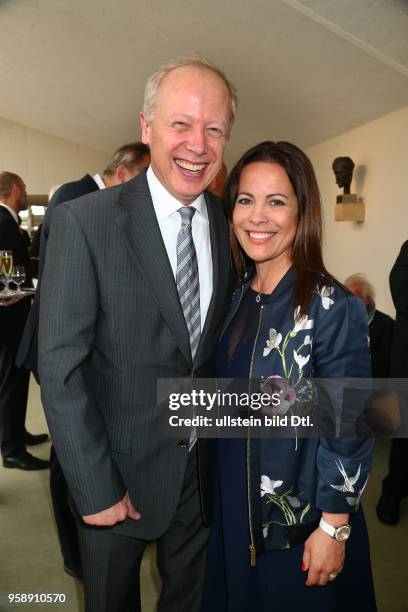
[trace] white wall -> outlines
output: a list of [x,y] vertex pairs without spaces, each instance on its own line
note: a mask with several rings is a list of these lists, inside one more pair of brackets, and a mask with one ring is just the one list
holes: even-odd
[[61,139],[16,123],[0,118],[0,169],[14,172],[21,176],[27,186],[28,194],[47,194],[52,186],[80,178],[87,173],[102,172],[110,156],[105,153],[87,148],[81,145]]
[[[321,191],[325,220],[324,251],[327,268],[341,280],[353,273],[364,272],[375,287],[377,307],[393,316],[395,312],[389,290],[388,275],[403,242],[408,239],[408,106],[400,110],[311,148],[307,152],[313,162]],[[342,192],[337,187],[331,166],[333,159],[339,156],[350,156],[356,164],[351,191],[363,197],[366,204],[366,221],[360,224],[334,221],[336,195]]]

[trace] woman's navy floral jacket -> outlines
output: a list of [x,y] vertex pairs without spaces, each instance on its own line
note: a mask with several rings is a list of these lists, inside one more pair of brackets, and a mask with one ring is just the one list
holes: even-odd
[[[373,440],[368,438],[304,437],[285,438],[279,437],[253,438],[251,433],[247,440],[248,495],[251,541],[257,551],[287,548],[304,541],[317,526],[322,511],[333,513],[351,513],[356,511],[371,468]],[[371,367],[368,346],[368,331],[367,314],[362,302],[335,282],[324,280],[318,283],[306,317],[297,319],[298,309],[294,303],[294,272],[291,268],[270,296],[262,296],[257,336],[254,343],[252,365],[248,378],[261,380],[266,384],[278,385],[285,401],[281,402],[278,409],[279,414],[297,414],[298,407],[296,398],[301,387],[311,378],[335,379],[356,378],[371,378]],[[250,285],[248,280],[234,294],[225,330],[238,314],[240,301]]]

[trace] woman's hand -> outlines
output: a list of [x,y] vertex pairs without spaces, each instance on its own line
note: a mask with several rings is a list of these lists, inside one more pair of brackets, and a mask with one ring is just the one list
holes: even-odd
[[[308,575],[306,583],[307,586],[324,586],[331,580],[336,579],[330,576],[337,575],[341,572],[344,564],[345,554],[345,542],[339,542],[331,537],[318,527],[309,537],[305,543],[302,568],[303,571],[308,571]],[[325,520],[329,521],[327,517],[331,515],[325,515]],[[335,522],[330,521],[334,526]],[[338,521],[338,525],[343,524]]]

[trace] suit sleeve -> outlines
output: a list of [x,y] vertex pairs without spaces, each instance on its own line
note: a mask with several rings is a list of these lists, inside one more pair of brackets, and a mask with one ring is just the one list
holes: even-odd
[[125,487],[112,457],[107,432],[87,380],[87,363],[92,352],[98,316],[98,282],[92,258],[85,235],[73,211],[68,205],[63,204],[54,211],[52,231],[48,242],[47,255],[42,281],[40,308],[39,341],[39,367],[43,405],[55,448],[71,493],[81,515],[92,514],[112,506],[122,498],[125,492]]
[[[336,379],[371,378],[371,367],[368,346],[368,327],[367,314],[361,301],[337,287],[333,306],[324,315],[315,332],[313,352],[315,363],[315,376],[319,378]],[[319,443],[317,457],[318,480],[316,506],[322,511],[334,513],[351,513],[357,510],[363,490],[367,481],[372,461],[373,440],[368,438],[330,438],[322,437]],[[335,386],[337,398],[343,411],[340,417],[344,418],[344,410],[348,409],[347,393],[340,382]],[[362,392],[360,407],[361,414],[364,409],[364,401],[366,394]]]

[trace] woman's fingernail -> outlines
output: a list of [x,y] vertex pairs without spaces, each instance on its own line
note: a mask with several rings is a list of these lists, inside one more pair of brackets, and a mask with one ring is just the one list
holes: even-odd
[[303,572],[307,570],[306,569],[304,563],[302,563],[301,568],[301,569]]

